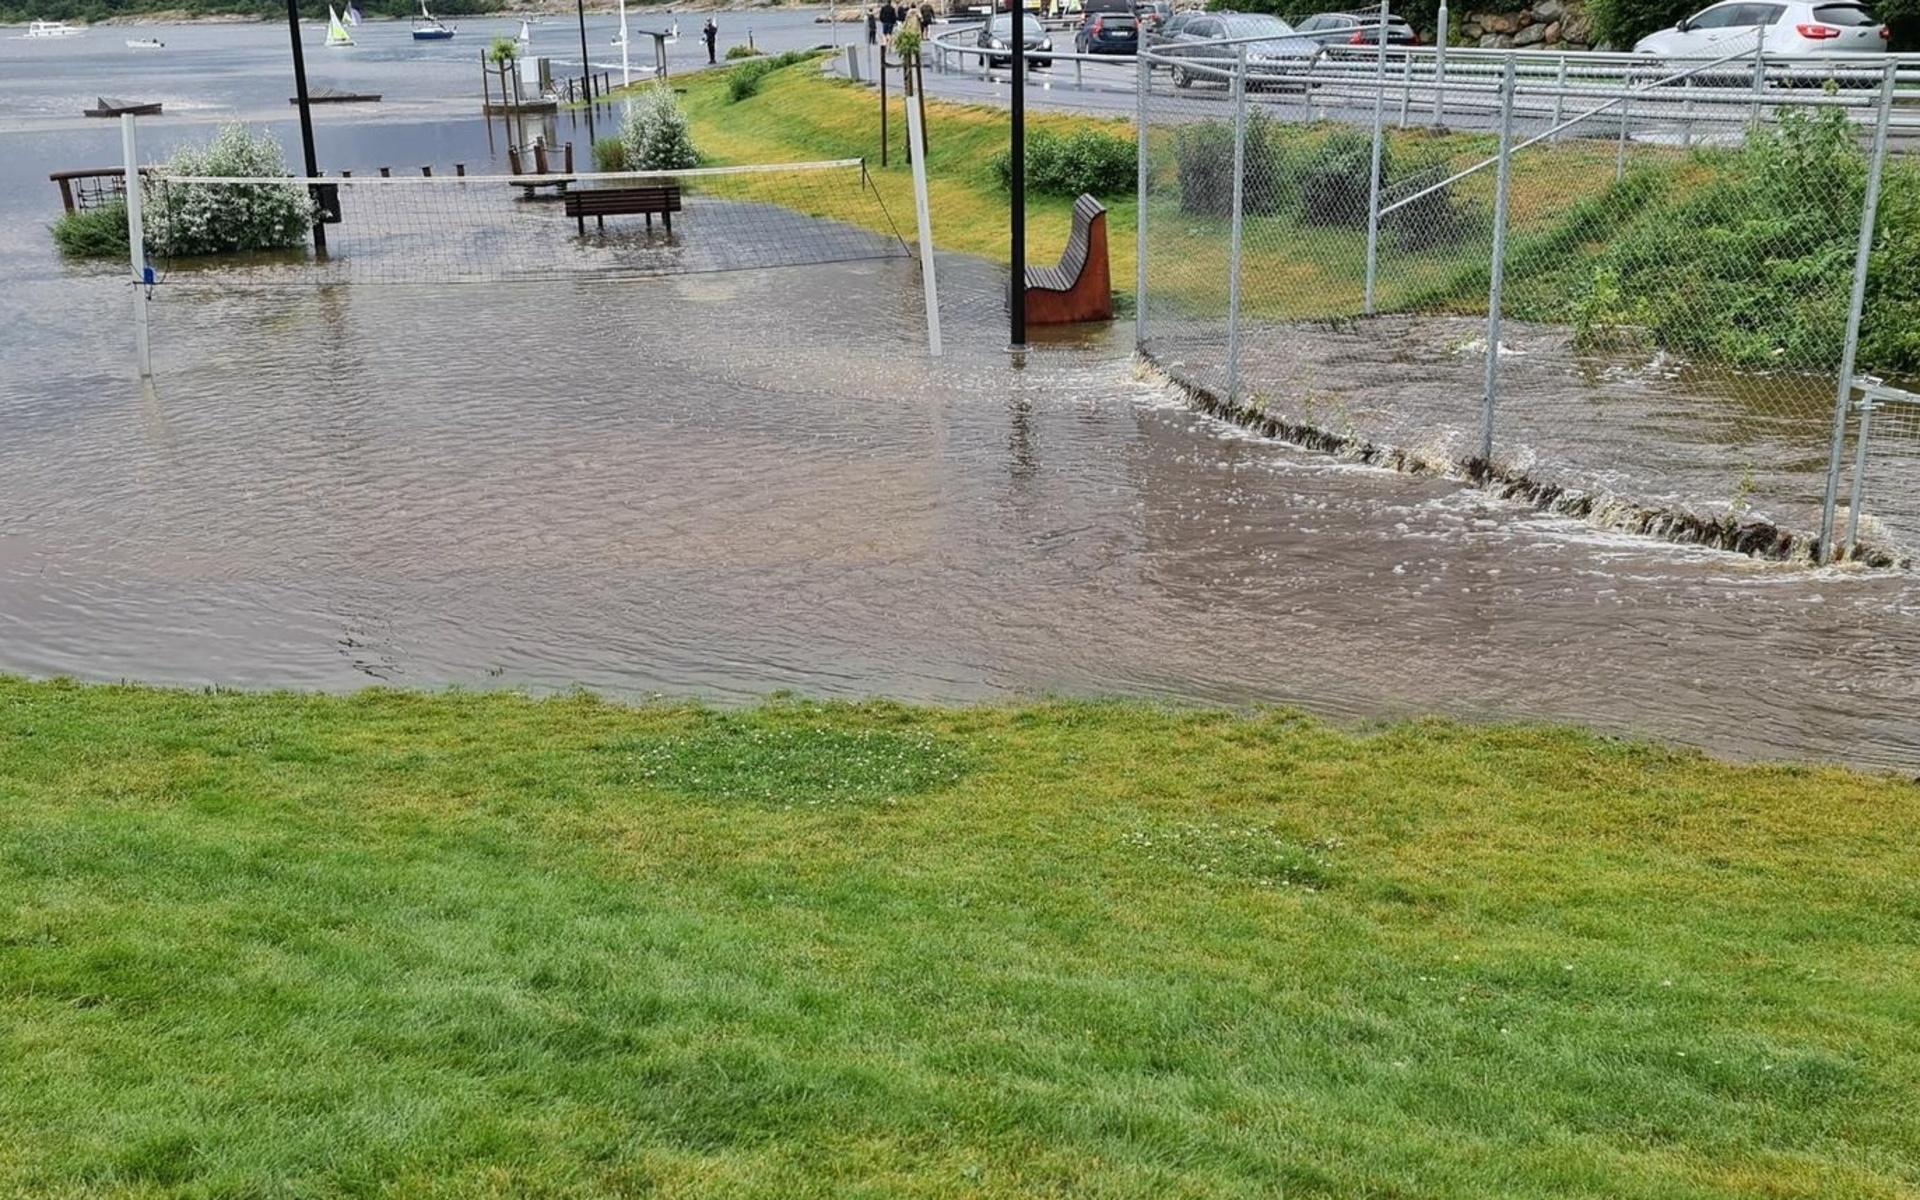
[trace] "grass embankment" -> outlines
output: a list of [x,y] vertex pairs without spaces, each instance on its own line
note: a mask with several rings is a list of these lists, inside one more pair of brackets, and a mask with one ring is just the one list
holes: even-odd
[[[879,167],[878,97],[874,91],[820,75],[817,61],[769,72],[754,95],[731,101],[724,71],[705,72],[678,80],[702,159],[716,165],[863,157],[892,220],[910,237],[914,212],[903,99],[891,99],[889,167]],[[993,159],[1008,146],[1007,112],[1002,108],[929,101],[929,185],[937,246],[1007,263],[1007,195],[994,174]],[[1248,312],[1270,317],[1351,315],[1362,310],[1364,231],[1310,226],[1285,216],[1254,216],[1247,223],[1245,243]],[[1169,266],[1154,282],[1156,299],[1201,311],[1224,310],[1228,287],[1226,218],[1185,212],[1173,176],[1173,125],[1155,132],[1156,200],[1149,215],[1154,234],[1154,260]],[[1560,151],[1549,169],[1515,168],[1512,213],[1517,231],[1550,223],[1565,205],[1568,172],[1611,180],[1611,147],[1569,147]],[[1423,255],[1389,255],[1382,289],[1388,298],[1446,286],[1469,256],[1454,244]],[[1389,135],[1394,154],[1467,166],[1494,148],[1489,137],[1395,130]],[[1029,195],[1029,261],[1052,262],[1070,231],[1072,196]],[[1115,291],[1132,298],[1136,202],[1132,189],[1100,198],[1108,205],[1112,271]],[[1065,136],[1086,128],[1132,140],[1133,120],[1029,110],[1029,127]],[[1273,136],[1298,157],[1311,156],[1341,125],[1273,126]],[[1458,189],[1463,203],[1490,209],[1492,180],[1483,173]],[[877,212],[821,212],[886,232]]]
[[[874,185],[900,232],[912,238],[915,205],[907,156],[905,101],[891,95],[889,166],[880,167],[879,104],[875,91],[821,76],[817,60],[769,72],[754,95],[730,101],[724,71],[706,71],[677,81],[703,160],[718,165],[866,157]],[[1007,196],[994,177],[991,159],[1009,145],[1006,110],[929,101],[929,191],[938,247],[1007,263]],[[1032,196],[1029,202],[1029,240],[1035,262],[1057,253],[1070,227],[1072,198]],[[1029,113],[1030,127],[1067,131],[1090,125],[1130,138],[1131,123],[1060,114]],[[1111,205],[1113,233],[1132,229],[1132,195],[1102,198]],[[886,221],[863,209],[829,214],[887,233]],[[1129,256],[1114,254],[1115,271],[1127,268]]]
[[1920,1189],[1920,929],[1920,789],[1836,771],[1738,767],[1564,731],[1413,724],[1354,734],[1297,718],[1086,705],[944,711],[776,704],[739,714],[491,696],[194,694],[0,682],[0,1193],[51,1196],[429,1195],[1641,1197],[1914,1196]]

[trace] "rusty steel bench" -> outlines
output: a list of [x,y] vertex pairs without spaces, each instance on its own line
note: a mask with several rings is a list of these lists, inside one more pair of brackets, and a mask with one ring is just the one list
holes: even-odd
[[671,233],[671,214],[682,210],[680,186],[670,183],[666,184],[613,188],[601,188],[571,191],[565,198],[565,214],[576,219],[580,234],[584,237],[586,217],[594,217],[599,228],[604,229],[604,217],[612,215],[645,215],[650,231],[654,214],[661,214],[667,232]]
[[1061,324],[1112,319],[1113,313],[1107,233],[1107,209],[1091,195],[1084,193],[1074,203],[1072,231],[1058,265],[1050,268],[1028,267],[1025,272],[1026,315],[1030,324]]

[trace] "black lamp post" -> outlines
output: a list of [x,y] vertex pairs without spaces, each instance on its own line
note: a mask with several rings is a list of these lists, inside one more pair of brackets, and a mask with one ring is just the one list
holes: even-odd
[[[286,7],[303,148],[305,172],[310,180],[319,176],[303,51],[300,33],[297,0],[287,0]],[[317,217],[313,226],[313,236],[316,251],[323,254],[326,250],[326,235],[324,225]]]
[[1024,348],[1026,341],[1026,321],[1024,285],[1025,248],[1024,121],[1025,54],[1024,45],[1024,0],[1009,0],[1012,45],[1011,138],[1011,167],[1010,254],[1012,275],[1011,292],[1011,345],[1015,350]]
[[584,14],[584,0],[576,0],[583,65],[583,87],[587,104],[586,117],[589,147],[588,161],[591,162],[592,145],[595,141],[594,116],[594,95]]

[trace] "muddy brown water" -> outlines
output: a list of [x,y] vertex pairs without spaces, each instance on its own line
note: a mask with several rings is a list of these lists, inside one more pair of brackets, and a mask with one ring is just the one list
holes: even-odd
[[[1747,374],[1704,367],[1654,351],[1581,352],[1564,327],[1509,320],[1503,325],[1494,455],[1497,470],[1547,486],[1572,489],[1597,500],[1596,523],[1639,528],[1646,513],[1662,512],[1707,522],[1762,523],[1791,532],[1790,551],[1804,557],[1817,538],[1828,465],[1835,384],[1831,375],[1789,372]],[[1407,452],[1414,460],[1449,467],[1480,454],[1486,318],[1397,314],[1335,323],[1253,325],[1243,336],[1241,389],[1279,419]],[[1920,423],[1883,418],[1871,446],[1862,530],[1865,543],[1882,561],[1912,561],[1920,541]],[[1227,349],[1223,321],[1170,320],[1156,325],[1149,347],[1171,375],[1225,394]]]
[[49,264],[0,296],[7,369],[0,381],[0,671],[248,687],[592,687],[623,698],[662,693],[742,701],[783,687],[822,696],[973,702],[1057,693],[1233,703],[1286,702],[1344,719],[1440,712],[1478,718],[1572,721],[1755,757],[1830,758],[1909,771],[1920,767],[1920,586],[1910,574],[1811,569],[1609,534],[1447,481],[1346,464],[1201,417],[1132,369],[1126,327],[1066,340],[1010,363],[992,271],[962,259],[946,263],[948,358],[926,359],[913,264],[897,260],[606,283],[164,291],[155,306],[156,384],[133,382],[119,279]]

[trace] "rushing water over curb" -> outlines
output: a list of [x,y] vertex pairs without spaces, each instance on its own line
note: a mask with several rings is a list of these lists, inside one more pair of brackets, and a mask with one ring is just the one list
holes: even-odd
[[[1513,464],[1475,459],[1452,461],[1439,455],[1376,442],[1358,434],[1280,418],[1256,402],[1231,400],[1143,350],[1136,352],[1142,366],[1179,391],[1192,405],[1214,416],[1297,445],[1359,463],[1415,474],[1437,474],[1464,479],[1500,496],[1547,512],[1586,522],[1597,529],[1734,552],[1768,560],[1811,564],[1817,556],[1818,538],[1771,521],[1728,515],[1710,518],[1684,508],[1650,504],[1610,492],[1587,490],[1536,478]],[[1863,540],[1848,561],[1874,569],[1907,568],[1912,564],[1907,556]]]

